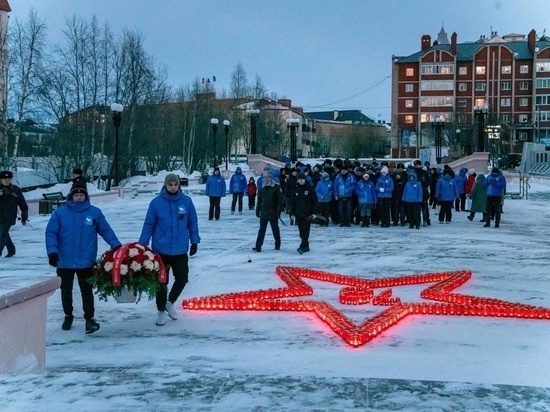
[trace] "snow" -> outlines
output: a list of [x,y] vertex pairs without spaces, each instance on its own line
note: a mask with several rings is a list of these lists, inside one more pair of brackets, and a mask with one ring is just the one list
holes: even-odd
[[[550,410],[550,320],[444,316],[411,316],[362,347],[351,348],[313,313],[237,311],[183,311],[181,299],[286,286],[274,271],[278,265],[303,267],[365,278],[469,269],[474,277],[455,292],[550,308],[547,281],[550,187],[532,182],[529,200],[506,200],[500,229],[482,227],[479,215],[470,223],[466,213],[453,213],[453,223],[439,226],[432,210],[432,226],[413,231],[407,228],[312,227],[310,252],[300,256],[296,251],[299,242],[297,226],[281,226],[283,243],[280,251],[273,250],[273,240],[269,227],[261,254],[253,251],[259,221],[245,203],[242,215],[229,213],[230,197],[223,198],[221,221],[208,221],[208,198],[203,195],[204,185],[193,184],[183,189],[191,195],[199,215],[201,241],[196,255],[190,258],[190,280],[178,302],[179,319],[161,327],[155,326],[156,306],[145,297],[137,304],[96,301],[96,317],[102,328],[94,335],[85,335],[78,285],[74,292],[75,323],[71,331],[61,331],[62,315],[59,290],[48,299],[46,369],[43,374],[0,374],[0,410],[5,411],[50,411],[70,405],[71,410],[91,411],[168,410],[237,411],[371,410],[392,411]],[[0,258],[3,275],[18,275],[23,286],[26,279],[54,276],[56,271],[48,265],[44,244],[44,232],[49,216],[30,216],[33,228],[16,225],[11,232],[18,253],[11,259]],[[155,195],[154,191],[100,205],[122,243],[137,241],[148,204]],[[314,289],[312,300],[326,300],[357,323],[380,311],[371,305],[348,306],[338,303],[339,285],[305,279]],[[394,295],[405,301],[422,301],[419,295],[422,285],[393,288]],[[166,172],[156,177],[135,177],[136,181],[155,180],[160,188]],[[100,239],[100,252],[109,247]],[[519,191],[511,184],[508,191]]]

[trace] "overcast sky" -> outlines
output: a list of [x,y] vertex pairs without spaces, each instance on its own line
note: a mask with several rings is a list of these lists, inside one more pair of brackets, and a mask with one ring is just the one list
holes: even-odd
[[229,90],[231,73],[241,61],[251,83],[258,74],[269,91],[292,100],[294,106],[302,106],[307,111],[342,109],[359,109],[375,120],[390,120],[392,55],[405,56],[419,51],[421,35],[428,34],[435,40],[443,24],[449,36],[456,31],[459,42],[477,40],[481,35],[517,33],[526,34],[534,28],[540,35],[548,24],[550,0],[464,0],[453,2],[426,0],[299,0],[226,0],[222,1],[186,0],[9,0],[12,10],[11,19],[25,20],[32,6],[47,24],[51,43],[60,43],[66,19],[74,15],[89,20],[95,14],[101,23],[108,21],[117,35],[124,27],[144,34],[147,51],[153,55],[157,63],[168,68],[169,83],[174,86],[188,85],[196,78],[216,76],[216,91]]

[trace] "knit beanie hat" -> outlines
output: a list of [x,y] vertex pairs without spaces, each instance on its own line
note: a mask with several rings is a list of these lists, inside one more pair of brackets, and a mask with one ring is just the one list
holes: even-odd
[[180,184],[180,180],[179,176],[173,173],[170,173],[166,175],[164,183],[164,186],[168,186],[169,183],[175,182],[179,184]]
[[84,194],[87,200],[88,199],[89,199],[86,182],[82,180],[78,180],[74,182],[72,186],[69,194],[68,197],[69,200],[72,200],[74,195],[77,194]]
[[387,166],[383,166],[381,169],[381,174],[388,174],[388,170],[389,171]]
[[306,179],[306,175],[303,173],[298,173],[297,175],[297,179]]

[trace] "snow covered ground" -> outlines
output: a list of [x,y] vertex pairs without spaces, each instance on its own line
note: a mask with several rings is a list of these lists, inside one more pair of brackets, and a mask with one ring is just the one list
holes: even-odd
[[[155,326],[156,306],[145,298],[137,304],[96,301],[96,316],[102,328],[94,335],[85,335],[78,288],[75,284],[75,323],[71,331],[61,331],[62,314],[59,290],[49,299],[47,322],[47,361],[45,374],[0,374],[0,411],[57,411],[64,407],[81,411],[179,410],[208,411],[336,411],[359,410],[388,411],[549,411],[550,405],[550,321],[483,317],[411,316],[360,348],[352,348],[312,313],[238,311],[190,311],[179,308],[180,318],[161,327]],[[473,223],[466,219],[467,213],[454,213],[451,225],[439,225],[432,214],[432,226],[418,230],[399,227],[312,228],[310,253],[298,255],[299,240],[296,226],[281,226],[283,240],[281,250],[275,252],[269,227],[262,253],[252,252],[259,222],[246,205],[242,214],[229,214],[230,197],[223,198],[221,221],[208,221],[208,200],[201,184],[183,188],[192,196],[199,215],[201,242],[196,256],[190,258],[190,281],[180,299],[286,286],[274,272],[278,265],[303,267],[368,279],[464,269],[473,271],[473,278],[455,292],[550,308],[548,273],[550,226],[549,187],[533,183],[529,200],[506,200],[500,229],[484,228],[478,215]],[[49,216],[30,216],[32,228],[19,225],[11,230],[18,254],[11,259],[0,258],[1,274],[26,278],[55,275],[54,269],[48,266],[44,245],[44,232]],[[137,241],[148,204],[155,193],[142,193],[101,206],[121,242]],[[305,279],[314,289],[313,300],[327,301],[358,323],[381,310],[371,305],[348,306],[338,303],[339,285]],[[419,286],[393,288],[394,295],[405,301],[421,302]],[[108,246],[100,241],[101,252]]]

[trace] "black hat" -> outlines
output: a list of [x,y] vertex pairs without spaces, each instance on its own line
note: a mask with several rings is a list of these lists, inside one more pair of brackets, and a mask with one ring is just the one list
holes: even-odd
[[306,175],[303,173],[298,173],[297,175],[297,179],[306,179]]
[[389,166],[388,162],[387,161],[383,161],[379,164],[382,166]]
[[496,174],[500,173],[500,169],[496,167],[492,168],[492,169],[491,173],[495,173]]
[[72,172],[74,174],[83,175],[83,170],[79,168],[74,168]]
[[0,174],[0,179],[11,178],[13,178],[13,173],[10,171],[1,171]]
[[88,195],[86,182],[82,180],[78,180],[73,183],[71,190],[68,196],[68,200],[72,200],[74,194],[84,194],[88,200]]
[[344,164],[340,166],[340,169],[343,170],[349,170],[349,169],[348,165]]
[[422,165],[422,162],[421,161],[417,159],[418,160],[415,160],[413,164],[416,166],[418,165]]

